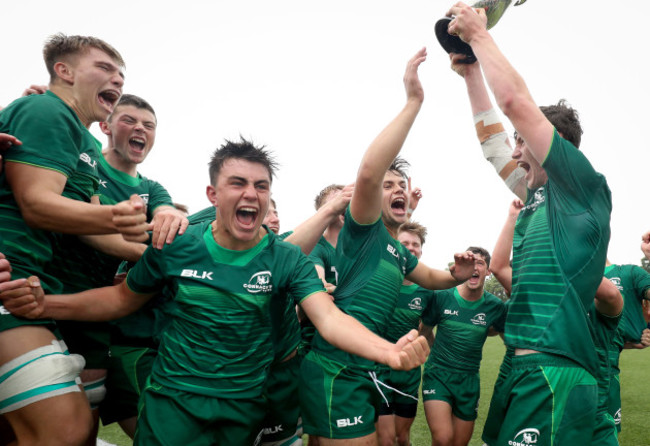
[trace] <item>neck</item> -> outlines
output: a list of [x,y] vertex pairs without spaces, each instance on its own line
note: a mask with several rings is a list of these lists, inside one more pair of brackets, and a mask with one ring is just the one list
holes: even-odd
[[267,233],[266,229],[260,228],[254,238],[250,240],[241,240],[234,237],[223,225],[219,225],[219,217],[211,223],[213,238],[217,244],[226,249],[237,251],[242,251],[250,249],[257,245]]
[[74,95],[73,90],[66,85],[59,82],[49,83],[49,90],[58,97],[72,109],[86,128],[89,128],[94,121],[86,116],[83,112],[80,106],[80,101]]
[[332,246],[336,248],[338,238],[341,228],[341,227],[337,225],[335,226],[328,226],[325,231],[324,230],[323,236]]
[[482,297],[484,289],[482,287],[475,289],[470,289],[466,284],[462,284],[457,287],[459,293],[465,300],[470,301],[474,301],[478,300]]
[[104,149],[102,153],[109,165],[114,168],[133,177],[137,177],[137,164],[131,162],[122,158],[119,154],[109,142],[109,146]]

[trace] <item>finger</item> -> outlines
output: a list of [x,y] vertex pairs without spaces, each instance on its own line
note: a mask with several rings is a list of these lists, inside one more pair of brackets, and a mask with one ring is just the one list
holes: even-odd
[[170,222],[169,228],[169,232],[167,233],[166,242],[167,244],[171,244],[175,237],[178,232],[179,234],[180,223],[181,223],[179,219],[174,219],[174,220]]
[[189,221],[187,218],[183,218],[181,221],[180,227],[178,231],[178,234],[181,235],[183,234],[189,225]]
[[412,181],[410,175],[408,178],[408,191],[410,192],[412,189]]
[[2,299],[12,291],[12,290],[28,286],[26,278],[22,278],[11,281],[4,282],[0,283],[0,299]]

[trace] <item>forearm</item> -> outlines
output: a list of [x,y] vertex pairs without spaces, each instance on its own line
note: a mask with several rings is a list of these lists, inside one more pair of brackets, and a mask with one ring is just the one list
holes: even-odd
[[324,205],[311,217],[296,227],[291,235],[284,240],[300,247],[303,253],[307,255],[311,252],[318,242],[323,233],[327,227],[339,214],[334,212],[330,206]]
[[146,249],[147,245],[140,243],[129,242],[125,240],[121,234],[111,234],[109,235],[94,235],[78,236],[84,243],[96,250],[113,257],[132,262],[137,262],[140,258]]
[[326,321],[318,325],[312,320],[321,335],[328,342],[334,346],[349,353],[353,354],[378,363],[388,364],[388,360],[389,352],[395,349],[393,344],[373,333],[354,318],[336,309]]
[[119,232],[113,222],[112,206],[97,205],[67,198],[52,192],[46,191],[41,194],[32,194],[19,202],[21,213],[26,222],[29,226],[54,232],[83,235],[104,234],[110,234]]
[[67,295],[46,295],[44,302],[44,311],[41,318],[48,318],[59,320],[102,321],[114,320],[125,316],[135,311],[143,305],[146,300],[126,296],[124,292],[126,285],[122,283],[118,285],[88,290],[83,292]]
[[443,271],[428,267],[420,262],[412,272],[406,276],[406,279],[430,290],[441,290],[453,288],[463,283],[465,280],[457,280],[450,271]]
[[364,155],[360,166],[356,184],[358,188],[363,187],[370,184],[376,187],[382,183],[385,174],[390,165],[398,155],[415,120],[422,105],[422,101],[414,98],[410,98],[402,110],[375,139],[371,144]]
[[493,93],[499,107],[508,118],[512,120],[513,109],[521,103],[521,99],[524,98],[532,102],[531,96],[523,79],[506,58],[500,50],[488,32],[484,31],[476,35],[471,43],[472,48],[478,59],[479,60],[489,86]]

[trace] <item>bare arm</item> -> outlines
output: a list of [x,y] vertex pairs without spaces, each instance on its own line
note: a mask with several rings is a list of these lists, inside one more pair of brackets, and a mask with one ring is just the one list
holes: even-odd
[[149,237],[146,233],[147,226],[145,219],[143,203],[136,206],[137,213],[133,213],[130,219],[122,225],[117,225],[113,220],[113,210],[115,206],[102,206],[71,199],[62,196],[67,179],[63,174],[52,170],[36,167],[21,163],[7,162],[5,165],[6,175],[24,219],[29,226],[54,232],[83,235],[121,233],[135,241],[145,240]]
[[512,149],[508,136],[490,99],[479,64],[465,64],[458,62],[464,57],[456,54],[451,54],[452,69],[464,78],[471,106],[476,131],[485,159],[489,161],[510,190],[522,200],[526,199],[527,190],[524,178],[525,172],[522,168],[518,167],[516,161],[512,159]]
[[147,248],[146,244],[126,241],[121,234],[109,234],[105,235],[83,235],[78,237],[82,242],[96,250],[113,257],[132,262],[137,262]]
[[399,153],[421,107],[424,97],[424,93],[417,74],[418,67],[426,58],[426,50],[423,48],[409,61],[404,78],[407,96],[407,103],[397,116],[374,140],[364,154],[358,171],[355,190],[350,205],[351,216],[360,224],[369,224],[377,221],[381,214],[382,185],[385,173]]
[[498,238],[492,254],[492,258],[490,264],[490,270],[501,284],[508,295],[511,295],[512,281],[512,268],[510,264],[510,258],[513,241],[515,224],[520,211],[523,207],[523,203],[517,199],[511,203],[509,210],[507,219]]
[[92,289],[79,293],[67,295],[45,295],[36,276],[25,279],[20,279],[8,282],[0,283],[0,299],[7,310],[15,315],[32,319],[43,319],[50,318],[60,320],[106,321],[116,319],[128,315],[138,309],[155,294],[140,294],[132,292],[124,282],[114,286]]
[[431,268],[419,262],[413,271],[405,277],[406,279],[430,290],[439,290],[452,288],[466,281],[474,273],[474,254],[468,251],[467,252],[455,254],[454,257],[455,263],[451,266],[449,271],[444,271]]
[[369,330],[354,318],[340,311],[325,292],[319,292],[308,297],[301,302],[301,306],[320,334],[330,343],[334,346],[352,354],[360,356],[372,361],[388,365],[394,369],[409,370],[420,365],[426,361],[429,351],[426,338],[417,336],[417,332],[413,330],[394,344],[387,341]]
[[332,221],[343,213],[350,202],[354,189],[354,185],[352,184],[339,191],[336,196],[320,207],[314,215],[296,227],[293,233],[286,238],[285,241],[293,244],[299,246],[303,252],[307,255],[311,252],[327,227]]
[[483,9],[476,10],[462,3],[458,3],[449,10],[448,15],[456,16],[449,25],[449,32],[458,34],[460,38],[471,46],[480,64],[499,107],[508,118],[524,141],[537,161],[542,164],[549,150],[553,136],[553,127],[535,103],[523,79],[500,51],[486,28],[487,19]]
[[623,309],[623,298],[617,287],[607,278],[603,277],[599,286],[596,292],[596,295],[594,303],[598,312],[606,316],[614,317],[620,315]]

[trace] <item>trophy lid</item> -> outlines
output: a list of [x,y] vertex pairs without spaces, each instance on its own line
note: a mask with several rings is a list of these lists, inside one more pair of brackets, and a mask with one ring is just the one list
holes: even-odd
[[449,34],[448,31],[448,26],[452,19],[449,17],[444,17],[436,22],[435,27],[435,33],[437,38],[443,49],[449,53],[461,54],[467,56],[462,61],[462,63],[471,64],[477,60],[470,46],[461,40],[458,36]]

